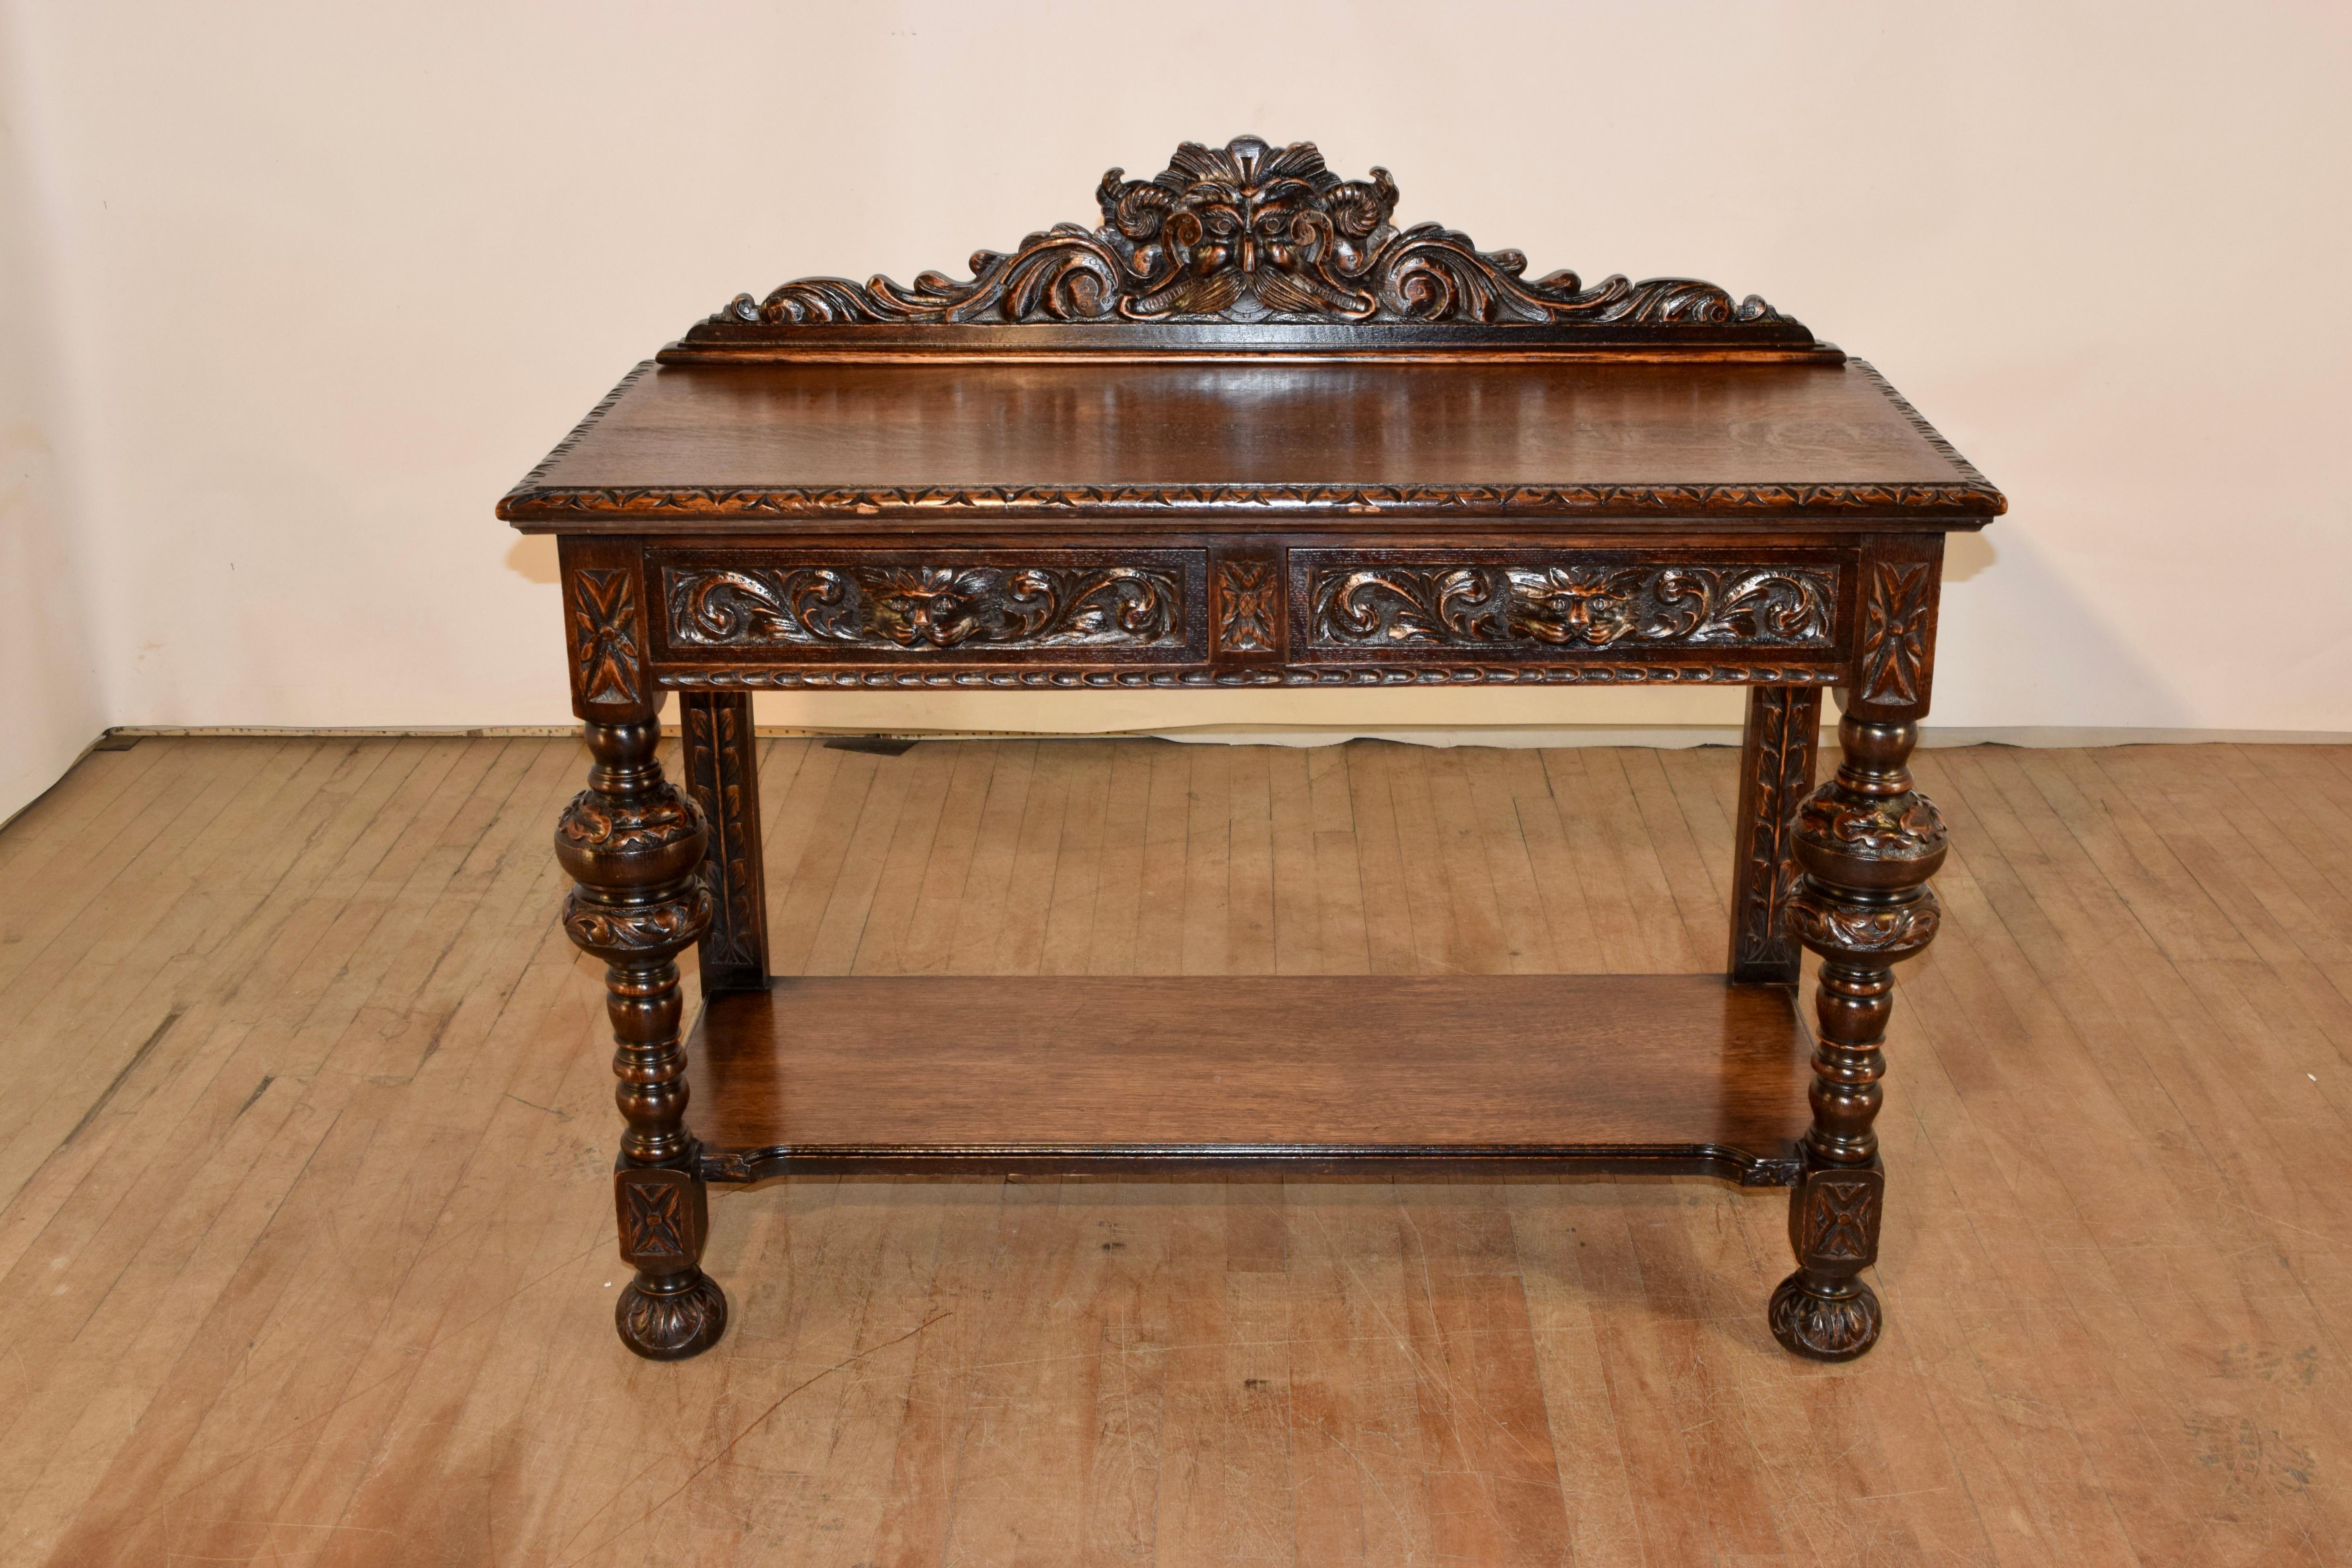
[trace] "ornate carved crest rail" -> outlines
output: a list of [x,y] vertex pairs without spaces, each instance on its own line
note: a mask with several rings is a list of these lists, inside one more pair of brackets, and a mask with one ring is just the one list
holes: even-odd
[[[1879,1332],[1879,1306],[1862,1276],[1875,1258],[1885,1187],[1873,1130],[1894,966],[1933,939],[1945,829],[1905,765],[1930,695],[1943,537],[1998,516],[2002,498],[1875,374],[1762,301],[1691,279],[1580,280],[1430,222],[1398,227],[1395,179],[1336,174],[1311,142],[1186,144],[1150,179],[1103,176],[1097,225],[1061,224],[911,284],[809,278],[736,299],[626,377],[499,505],[515,526],[560,537],[569,674],[595,765],[558,829],[570,936],[606,963],[625,1133],[614,1190],[623,1253],[636,1271],[615,1312],[624,1342],[656,1359],[697,1354],[724,1331],[725,1295],[701,1269],[710,1183],[832,1169],[1488,1168],[1517,1163],[1703,1173],[1791,1190],[1792,1273],[1768,1309],[1782,1344],[1827,1360],[1861,1354]],[[751,693],[760,689],[1023,689],[1723,683],[1748,686],[1727,976],[967,979],[770,981]],[[1822,689],[1839,690],[1841,767],[1814,787]],[[661,705],[677,692],[686,788],[655,761]],[[704,1005],[688,1049],[677,958],[698,946]],[[1794,1005],[1801,949],[1822,955],[1813,1028]],[[957,1031],[907,1030],[897,1020],[952,1016]]]

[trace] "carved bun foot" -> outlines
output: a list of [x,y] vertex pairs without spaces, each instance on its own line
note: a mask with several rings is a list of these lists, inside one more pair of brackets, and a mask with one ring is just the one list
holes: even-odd
[[622,1342],[634,1352],[649,1360],[670,1361],[688,1359],[709,1348],[723,1336],[729,1308],[722,1290],[715,1281],[698,1270],[687,1279],[682,1289],[659,1293],[648,1290],[636,1279],[629,1281],[615,1306],[615,1325]]
[[1783,1280],[1771,1296],[1768,1317],[1773,1335],[1784,1348],[1798,1355],[1824,1362],[1845,1362],[1861,1356],[1874,1344],[1882,1330],[1882,1311],[1873,1290],[1858,1278],[1842,1282],[1852,1293],[1824,1296],[1808,1286],[1801,1270]]

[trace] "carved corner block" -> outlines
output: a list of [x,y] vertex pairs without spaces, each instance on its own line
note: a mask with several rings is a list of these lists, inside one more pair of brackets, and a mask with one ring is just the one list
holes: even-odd
[[615,1170],[614,1182],[621,1253],[625,1260],[649,1275],[661,1276],[692,1267],[699,1262],[709,1230],[707,1185],[694,1173],[684,1169],[635,1167],[625,1164]]
[[1875,1163],[1862,1167],[1808,1167],[1791,1191],[1789,1229],[1799,1268],[1777,1288],[1767,1309],[1769,1329],[1786,1350],[1811,1360],[1840,1363],[1861,1356],[1875,1343],[1883,1326],[1883,1312],[1874,1293],[1858,1275],[1876,1260],[1884,1195],[1884,1174]]
[[728,1320],[728,1304],[722,1289],[698,1268],[708,1233],[708,1189],[689,1152],[687,1168],[642,1168],[623,1163],[615,1172],[615,1194],[622,1257],[636,1271],[615,1302],[615,1326],[621,1339],[633,1352],[654,1361],[682,1360],[699,1353],[722,1338]]
[[650,641],[639,552],[635,545],[566,538],[559,542],[573,712],[587,721],[614,725],[652,717],[661,698],[650,679],[648,665]]
[[1876,1261],[1885,1184],[1883,1171],[1874,1165],[1862,1168],[1808,1168],[1792,1189],[1789,1220],[1790,1244],[1800,1267],[1832,1273],[1858,1271]]
[[1931,697],[1943,542],[1941,534],[1893,541],[1865,552],[1859,586],[1860,608],[1853,661],[1842,700],[1846,715],[1870,721],[1916,720],[1927,711]]

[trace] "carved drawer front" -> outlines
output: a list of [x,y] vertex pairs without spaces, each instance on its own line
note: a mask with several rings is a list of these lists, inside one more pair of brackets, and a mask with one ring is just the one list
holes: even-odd
[[912,668],[989,665],[1199,664],[1206,660],[1206,556],[1203,551],[967,550],[944,547],[916,552],[656,550],[650,558],[660,607],[659,658],[667,666],[768,667],[804,664]]
[[1848,635],[1845,595],[1852,558],[1835,551],[1743,552],[1736,549],[1688,551],[1439,551],[1291,550],[1287,559],[1293,663],[1426,662],[1474,658],[1544,664],[1628,661],[1700,665],[1724,658],[1795,667],[1833,665]]

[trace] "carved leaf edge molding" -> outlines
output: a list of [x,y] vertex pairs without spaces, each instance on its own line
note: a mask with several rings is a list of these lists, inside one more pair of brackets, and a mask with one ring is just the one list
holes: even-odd
[[496,514],[504,520],[523,514],[509,510],[510,507],[542,485],[556,465],[576,449],[603,417],[612,411],[639,379],[657,368],[657,362],[646,359],[629,370],[603,399],[535,466],[502,497]]
[[1981,483],[1895,485],[1873,482],[1814,484],[1305,486],[1271,484],[914,488],[765,487],[608,487],[537,488],[528,480],[501,502],[499,516],[509,521],[625,514],[656,517],[776,517],[843,516],[904,519],[955,515],[1125,516],[1140,511],[1192,515],[1454,515],[1500,517],[1575,514],[1784,513],[1804,510],[1891,510],[1990,515],[2006,509],[2000,493]]
[[1046,668],[944,669],[834,666],[792,669],[666,671],[656,678],[659,687],[677,689],[1193,689],[1217,687],[1388,687],[1477,685],[1654,685],[1700,684],[1830,686],[1841,678],[1836,667],[1713,665],[1580,661],[1571,665],[1318,665],[1276,669],[1152,669]]
[[968,280],[925,270],[909,289],[880,275],[861,285],[841,278],[810,277],[782,284],[761,301],[742,294],[709,320],[712,326],[827,326],[859,323],[1335,322],[1601,324],[1766,330],[1779,342],[1802,331],[1756,295],[1735,303],[1727,289],[1697,279],[1608,278],[1588,289],[1572,270],[1528,280],[1526,256],[1513,248],[1482,252],[1467,235],[1428,222],[1400,230],[1391,223],[1400,192],[1386,169],[1374,167],[1368,181],[1344,180],[1328,169],[1313,142],[1278,145],[1244,134],[1218,148],[1185,142],[1158,175],[1132,182],[1112,167],[1097,188],[1100,226],[1065,223],[1027,236],[1015,252],[975,251]]
[[1979,491],[1988,503],[1990,515],[2003,515],[2007,510],[2006,497],[1929,422],[1885,377],[1873,363],[1849,355],[1844,362],[1847,368],[1867,379],[1933,450],[1952,465],[1962,477],[1959,488]]

